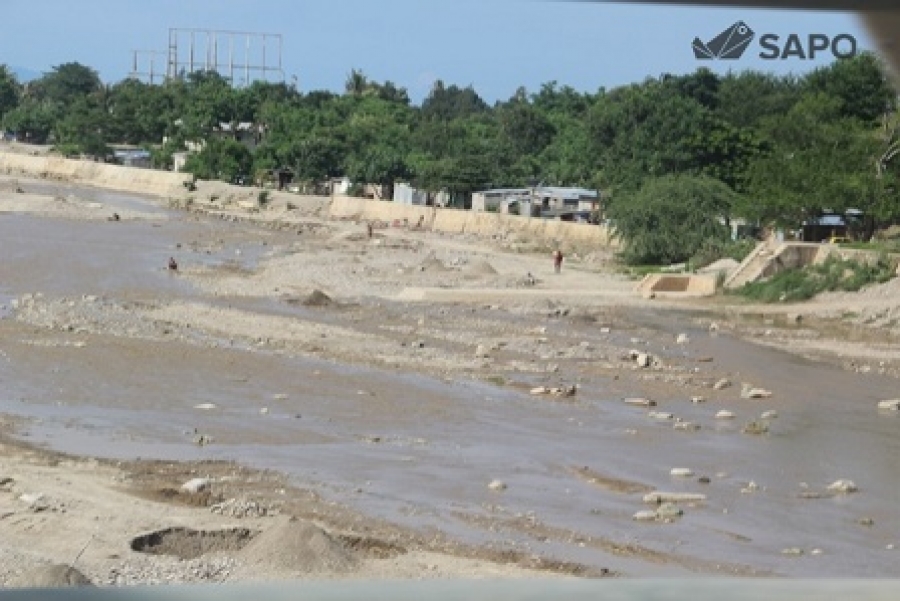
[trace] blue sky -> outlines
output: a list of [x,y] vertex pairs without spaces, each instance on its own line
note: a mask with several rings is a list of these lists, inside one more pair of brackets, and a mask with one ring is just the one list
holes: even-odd
[[[103,80],[112,83],[125,78],[132,68],[133,50],[167,51],[170,28],[216,29],[281,34],[283,38],[283,65],[288,81],[296,75],[301,90],[322,89],[341,90],[349,70],[358,68],[377,81],[390,80],[408,89],[415,103],[421,101],[436,78],[460,85],[472,85],[489,102],[510,97],[520,85],[533,92],[552,79],[586,92],[615,86],[666,73],[690,73],[703,64],[719,72],[748,69],[799,74],[832,61],[830,52],[814,60],[764,60],[759,57],[758,37],[765,33],[778,34],[783,41],[789,34],[852,34],[858,41],[860,50],[873,49],[872,41],[854,15],[838,13],[759,10],[523,0],[2,0],[4,29],[0,42],[0,63],[40,71],[74,60],[98,70]],[[758,38],[739,61],[699,62],[690,48],[695,35],[706,41],[740,19],[755,29]]]

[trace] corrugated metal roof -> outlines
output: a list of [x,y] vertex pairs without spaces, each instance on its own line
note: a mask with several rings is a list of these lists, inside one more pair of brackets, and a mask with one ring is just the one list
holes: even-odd
[[[558,198],[568,198],[573,199],[582,197],[586,197],[595,199],[599,197],[598,191],[574,187],[558,187],[549,186],[533,188],[536,196],[550,196]],[[533,190],[530,188],[500,188],[480,191],[478,193],[489,195],[518,194],[529,194]]]

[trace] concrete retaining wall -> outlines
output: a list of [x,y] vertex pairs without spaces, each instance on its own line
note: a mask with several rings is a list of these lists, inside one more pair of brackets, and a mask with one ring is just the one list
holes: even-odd
[[69,159],[53,156],[35,156],[17,153],[0,153],[0,173],[5,175],[52,179],[133,193],[141,193],[167,197],[185,194],[184,182],[192,180],[191,174],[121,166],[82,160]]
[[423,216],[425,226],[437,231],[447,233],[469,233],[486,236],[508,233],[520,234],[531,240],[557,241],[570,243],[617,247],[617,241],[611,237],[609,228],[605,226],[549,220],[496,213],[467,211],[455,209],[415,206],[341,196],[335,196],[330,208],[330,216],[338,218],[354,218],[365,220],[393,221],[406,219],[414,226]]

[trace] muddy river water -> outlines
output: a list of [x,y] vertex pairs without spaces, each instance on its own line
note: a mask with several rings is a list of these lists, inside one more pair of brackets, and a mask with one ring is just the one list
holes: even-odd
[[[605,380],[585,381],[577,403],[554,403],[512,390],[465,380],[448,381],[409,373],[363,368],[257,350],[197,347],[184,342],[141,340],[94,334],[86,346],[27,346],[0,339],[0,412],[28,418],[22,434],[29,440],[67,452],[112,458],[227,459],[289,473],[298,483],[371,514],[423,531],[433,528],[467,543],[513,548],[639,576],[746,573],[823,577],[894,577],[900,545],[900,420],[875,411],[877,401],[898,396],[896,379],[847,372],[733,338],[693,329],[688,316],[655,311],[634,318],[668,338],[687,331],[697,353],[716,357],[717,363],[778,393],[765,401],[736,400],[730,405],[694,404],[676,389],[659,406],[701,426],[700,431],[678,431],[668,421],[649,418],[647,410],[623,404],[620,392],[603,388]],[[120,299],[189,299],[218,303],[162,268],[179,243],[216,228],[247,228],[155,208],[148,200],[96,191],[95,198],[109,208],[138,206],[160,218],[123,222],[57,220],[25,215],[0,214],[0,332],[13,333],[11,299],[38,291],[49,297],[100,295]],[[708,497],[673,523],[643,523],[632,520],[648,490],[703,493]],[[741,426],[767,409],[779,412],[765,437],[742,434]],[[859,488],[858,493],[808,498],[838,479],[851,479]],[[245,266],[263,257],[259,244],[238,241]],[[204,256],[210,262],[233,260],[237,246],[226,245]],[[201,447],[193,443],[197,431],[212,437],[215,443]],[[675,466],[693,469],[693,478],[670,477]],[[594,483],[576,473],[582,466],[603,477]],[[718,409],[731,409],[739,420],[715,420]],[[244,301],[259,311],[275,310],[263,302]],[[487,485],[500,478],[508,488],[496,492]],[[196,410],[200,403],[214,403],[215,410]]]

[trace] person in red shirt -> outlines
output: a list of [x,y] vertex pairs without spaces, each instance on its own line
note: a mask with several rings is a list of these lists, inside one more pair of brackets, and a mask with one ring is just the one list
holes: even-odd
[[558,249],[553,253],[554,269],[556,273],[560,273],[563,260],[563,253]]

